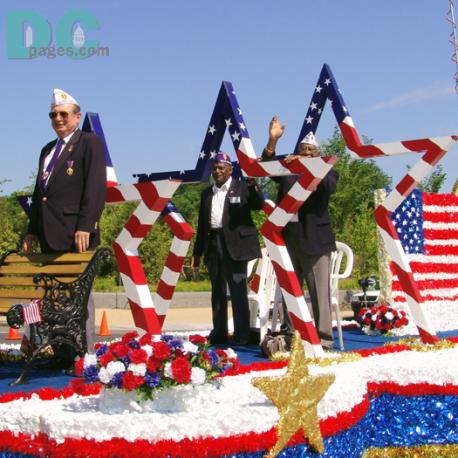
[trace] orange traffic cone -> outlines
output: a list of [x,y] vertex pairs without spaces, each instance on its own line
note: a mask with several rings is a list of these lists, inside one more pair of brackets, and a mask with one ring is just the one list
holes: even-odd
[[21,340],[22,338],[19,333],[18,329],[12,328],[10,326],[8,334],[6,337],[6,340]]
[[111,336],[111,334],[109,330],[108,325],[106,313],[104,310],[102,317],[101,323],[99,331],[98,336]]

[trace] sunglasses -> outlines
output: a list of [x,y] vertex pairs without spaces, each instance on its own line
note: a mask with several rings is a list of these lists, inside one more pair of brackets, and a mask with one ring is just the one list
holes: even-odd
[[67,119],[71,113],[63,111],[52,111],[54,112],[49,112],[49,117],[50,119],[54,119],[56,118],[60,115],[63,119]]

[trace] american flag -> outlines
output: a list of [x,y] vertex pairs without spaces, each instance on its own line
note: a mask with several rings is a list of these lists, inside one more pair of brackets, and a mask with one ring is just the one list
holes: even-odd
[[[452,329],[458,329],[458,197],[452,194],[438,194],[422,192],[418,190],[414,190],[392,216],[392,219],[404,250],[407,256],[425,307],[437,331]],[[398,279],[395,275],[392,286],[394,304],[404,308],[406,301]]]
[[43,321],[42,320],[40,310],[40,300],[32,300],[31,302],[26,304],[22,304],[22,307],[24,319],[24,324],[31,324]]

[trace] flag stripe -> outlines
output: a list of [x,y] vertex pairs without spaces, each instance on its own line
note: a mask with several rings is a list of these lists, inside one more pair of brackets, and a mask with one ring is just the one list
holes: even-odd
[[[393,221],[404,249],[409,259],[410,267],[419,290],[422,302],[429,308],[432,321],[439,324],[436,330],[458,329],[458,283],[458,197],[451,194],[444,194],[422,193],[416,189],[392,216]],[[394,305],[398,304],[405,307],[406,297],[398,277],[394,274],[392,286]],[[441,315],[449,311],[446,319]],[[449,313],[456,307],[456,312]]]

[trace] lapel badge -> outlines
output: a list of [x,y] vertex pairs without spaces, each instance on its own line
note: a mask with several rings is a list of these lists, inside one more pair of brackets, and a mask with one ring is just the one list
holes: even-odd
[[45,170],[42,175],[42,180],[46,180],[48,178],[49,174],[50,173],[46,170]]
[[69,152],[71,153],[73,149],[73,148],[74,147],[72,143],[70,146],[69,144],[68,151]]

